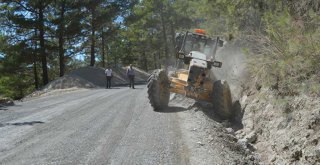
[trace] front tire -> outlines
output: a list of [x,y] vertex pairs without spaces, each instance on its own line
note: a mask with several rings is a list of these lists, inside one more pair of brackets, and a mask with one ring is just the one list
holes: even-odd
[[168,107],[169,100],[170,96],[169,85],[169,80],[165,70],[160,69],[155,71],[154,71],[152,75],[150,76],[147,87],[148,87],[148,96],[150,103],[155,111],[162,111],[166,108]]

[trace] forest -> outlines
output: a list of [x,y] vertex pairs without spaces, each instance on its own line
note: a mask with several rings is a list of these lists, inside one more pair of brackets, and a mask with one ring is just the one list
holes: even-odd
[[205,29],[207,33],[213,36],[221,36],[230,42],[252,43],[242,49],[249,59],[248,68],[257,84],[272,87],[278,91],[279,95],[290,96],[302,93],[309,95],[320,95],[320,1],[316,0],[175,0],[1,0],[0,8],[0,95],[15,99],[19,99],[35,90],[40,89],[51,81],[66,74],[72,70],[85,66],[105,67],[110,66],[125,66],[131,63],[136,66],[146,71],[171,65],[175,58],[174,46],[176,33],[184,31],[191,31],[196,28]]

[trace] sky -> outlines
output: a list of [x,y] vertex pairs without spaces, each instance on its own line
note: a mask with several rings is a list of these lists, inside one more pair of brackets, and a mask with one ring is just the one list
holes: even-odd
[[119,15],[116,19],[115,22],[117,23],[121,23],[122,24],[124,20],[124,18],[123,17]]

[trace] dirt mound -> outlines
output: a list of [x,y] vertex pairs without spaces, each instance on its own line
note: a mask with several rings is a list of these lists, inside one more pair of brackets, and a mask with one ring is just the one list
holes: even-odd
[[[105,88],[106,84],[105,69],[103,68],[87,66],[88,67],[79,68],[69,73],[64,76],[52,81],[40,90],[35,91],[31,94],[25,97],[24,100],[31,98],[38,97],[36,96],[50,95],[53,93],[57,93],[78,90],[78,89],[99,88]],[[111,82],[111,86],[119,86],[128,85],[129,83],[126,75],[126,71],[127,67],[116,67],[112,68],[113,72],[113,77]],[[138,68],[134,67],[135,71],[135,84],[141,84],[146,83],[147,79],[150,75],[148,73]]]
[[14,103],[12,99],[2,96],[0,96],[0,108],[3,104],[3,106],[14,105]]
[[[89,67],[85,67],[77,69],[64,76],[53,81],[46,85],[43,90],[65,89],[68,88],[104,88],[105,86],[106,80],[104,70],[103,68],[93,67],[87,66]],[[112,86],[117,86],[124,85],[128,84],[128,80],[126,76],[126,68],[124,67],[114,67],[113,69],[112,67],[113,73]],[[148,78],[149,74],[137,68],[134,68],[136,72],[135,81],[137,83],[142,83],[146,82],[147,78]]]
[[48,90],[51,89],[62,89],[75,87],[82,88],[92,88],[97,87],[94,84],[76,75],[67,75],[63,77],[62,77],[51,82],[44,88]]

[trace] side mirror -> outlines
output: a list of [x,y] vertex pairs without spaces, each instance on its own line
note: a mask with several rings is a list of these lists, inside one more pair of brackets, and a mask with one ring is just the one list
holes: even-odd
[[177,58],[182,59],[186,58],[185,57],[185,56],[183,52],[178,52],[177,54]]
[[213,61],[212,64],[212,66],[220,68],[222,67],[222,62],[217,61]]

